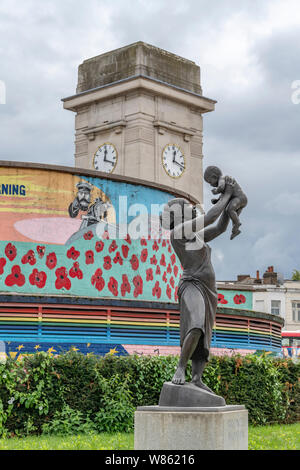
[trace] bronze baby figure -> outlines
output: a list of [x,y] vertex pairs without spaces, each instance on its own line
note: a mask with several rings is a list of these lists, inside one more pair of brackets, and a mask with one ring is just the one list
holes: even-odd
[[[247,204],[248,201],[246,196],[237,182],[235,182],[233,189],[232,197],[231,198],[226,209],[229,216],[232,221],[233,226],[232,227],[231,240],[242,232],[238,229],[241,225],[240,221],[239,216],[242,210]],[[208,166],[205,171],[204,176],[204,180],[209,183],[213,187],[212,192],[214,194],[223,194],[225,190],[226,186],[226,176],[223,176],[221,171],[218,167],[214,166]],[[216,198],[211,200],[212,203],[215,204],[220,200]]]

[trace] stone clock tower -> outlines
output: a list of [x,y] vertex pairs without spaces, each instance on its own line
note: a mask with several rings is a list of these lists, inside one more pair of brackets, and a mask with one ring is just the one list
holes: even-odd
[[200,84],[200,67],[191,61],[145,43],[138,42],[84,61],[79,67],[77,89],[75,95],[63,99],[64,108],[76,112],[75,129],[75,166],[82,168],[120,175],[157,183],[175,189],[184,191],[202,203],[202,114],[214,110],[215,101],[203,96]]

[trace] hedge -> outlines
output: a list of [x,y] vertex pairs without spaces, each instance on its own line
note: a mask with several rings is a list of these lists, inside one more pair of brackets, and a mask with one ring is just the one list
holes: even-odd
[[[163,383],[171,379],[178,361],[178,357],[168,356],[111,356],[99,357],[91,355],[85,356],[79,353],[71,351],[56,357],[41,352],[17,361],[10,359],[0,365],[0,436],[19,436],[43,433],[70,434],[92,432],[101,432],[132,431],[134,411],[137,406],[157,404]],[[212,357],[205,370],[203,378],[205,383],[218,394],[224,397],[227,404],[244,404],[249,412],[249,423],[256,425],[271,423],[291,423],[299,420],[300,409],[299,373],[300,365],[288,359],[273,359],[267,355]],[[189,365],[188,380],[192,371]]]

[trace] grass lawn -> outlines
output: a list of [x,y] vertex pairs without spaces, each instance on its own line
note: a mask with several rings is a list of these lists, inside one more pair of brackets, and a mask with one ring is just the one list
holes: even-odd
[[[90,435],[54,436],[33,436],[22,438],[0,439],[0,450],[132,450],[134,443],[133,434],[116,433],[118,434],[112,434],[104,434]],[[300,423],[296,424],[253,427],[249,427],[249,450],[300,450]]]

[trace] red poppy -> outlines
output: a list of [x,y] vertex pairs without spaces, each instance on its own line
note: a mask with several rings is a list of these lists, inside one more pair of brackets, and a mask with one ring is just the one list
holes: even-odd
[[29,277],[29,281],[31,285],[34,285],[38,287],[39,288],[43,288],[45,285],[47,278],[47,276],[45,272],[41,271],[39,272],[35,267]]
[[107,270],[111,269],[112,265],[111,263],[111,259],[110,256],[106,256],[105,255],[104,260],[103,268]]
[[118,283],[116,279],[112,277],[111,276],[108,285],[108,287],[111,292],[114,296],[117,296],[118,294]]
[[166,241],[164,238],[162,242],[162,247],[166,247]]
[[218,293],[218,303],[225,304],[229,303],[228,302],[225,298],[223,294]]
[[128,278],[126,274],[123,274],[122,277],[122,281],[123,281],[121,285],[121,292],[122,296],[125,296],[127,291],[129,294],[131,290],[130,282],[129,284]]
[[109,252],[111,253],[117,249],[118,247],[115,240],[114,239],[109,247]]
[[142,237],[140,242],[142,246],[147,246],[147,242],[145,238],[146,237]]
[[129,247],[126,245],[122,245],[122,253],[124,258],[127,258],[129,250]]
[[97,241],[95,244],[95,249],[97,253],[98,251],[98,253],[102,251],[104,247],[104,242],[100,240],[101,241]]
[[130,262],[133,270],[137,270],[139,266],[139,261],[136,255],[132,255]]
[[55,272],[57,278],[55,282],[55,285],[56,289],[60,289],[64,288],[68,290],[71,288],[71,282],[69,278],[68,279],[68,275],[67,271],[65,267],[59,267],[61,268],[57,268]]
[[156,265],[157,264],[157,260],[155,255],[152,255],[154,256],[150,258],[150,263]]
[[178,299],[178,286],[176,286],[174,293],[174,299],[177,303]]
[[35,255],[33,250],[29,250],[22,258],[21,260],[22,264],[25,264],[30,263],[28,264],[33,265],[37,262],[36,261]]
[[73,245],[67,252],[67,257],[72,259],[75,260],[79,257],[80,253],[80,252],[75,249]]
[[174,265],[176,261],[176,257],[174,253],[171,255],[171,259],[170,257],[172,265]]
[[159,249],[158,245],[156,240],[155,240],[152,247],[153,251],[158,251]]
[[238,295],[235,295],[233,299],[235,304],[241,304],[246,302],[246,299],[244,295],[242,294]]
[[7,276],[5,280],[5,284],[8,286],[14,286],[12,285],[23,286],[25,283],[25,276],[23,275],[19,266],[16,265],[11,268],[11,274]]
[[165,255],[163,254],[161,255],[160,264],[162,266],[166,266],[166,264]]
[[37,246],[36,249],[37,253],[39,257],[39,258],[43,258],[43,257],[45,253],[45,246]]
[[155,285],[152,290],[152,295],[158,299],[161,297],[161,289],[159,285],[159,281],[156,281]]
[[81,269],[79,268],[79,264],[78,262],[74,262],[73,266],[70,268],[69,273],[70,277],[74,278],[77,277],[78,279],[82,279],[83,277],[83,273]]
[[176,264],[173,269],[175,277],[177,277],[178,271],[178,267]]
[[171,289],[168,283],[166,290],[166,293],[169,299],[171,299],[172,290]]
[[165,282],[167,282],[166,271],[165,271],[162,277],[162,280]]
[[175,283],[174,279],[172,276],[170,279],[170,283],[172,287],[173,289],[175,285]]
[[103,289],[105,285],[105,282],[102,276],[102,270],[99,268],[98,268],[92,277],[91,280],[92,285],[94,285],[98,291],[104,290]]
[[87,250],[85,254],[86,258],[85,262],[87,263],[85,264],[93,264],[94,262],[94,254],[92,250]]
[[109,239],[109,232],[108,231],[104,231],[102,235],[102,238],[105,239]]
[[168,252],[171,253],[172,252],[172,248],[170,244],[168,247]]
[[55,253],[53,252],[49,254],[48,253],[46,260],[46,264],[49,269],[52,269],[56,267],[57,263],[57,258]]
[[128,244],[131,244],[131,239],[129,234],[128,233],[124,239]]
[[138,275],[133,278],[133,283],[135,287],[134,292],[134,297],[139,297],[137,296],[143,293],[143,281],[140,275]]
[[91,230],[87,232],[83,235],[83,236],[85,240],[91,240],[93,237],[94,236],[92,231]]
[[167,272],[170,273],[172,272],[171,264],[169,263],[167,268]]
[[5,248],[5,254],[10,261],[13,261],[15,258],[17,254],[17,250],[16,248],[12,243],[8,243]]
[[152,268],[150,268],[146,270],[146,280],[148,281],[153,280],[153,273]]
[[145,249],[143,249],[140,256],[140,260],[143,262],[146,262],[148,254],[148,251],[146,247]]
[[113,261],[115,264],[120,263],[118,264],[123,265],[123,260],[121,256],[119,250],[116,254],[115,259],[114,257]]
[[6,263],[6,259],[4,258],[0,258],[0,274],[3,274],[4,270],[4,267]]
[[157,264],[156,270],[156,274],[161,274],[160,266],[158,265]]

